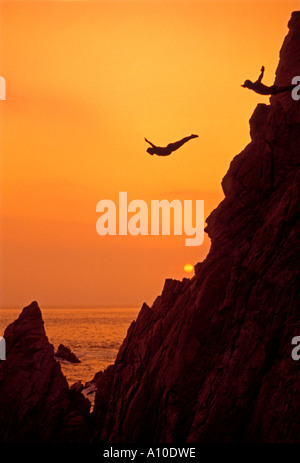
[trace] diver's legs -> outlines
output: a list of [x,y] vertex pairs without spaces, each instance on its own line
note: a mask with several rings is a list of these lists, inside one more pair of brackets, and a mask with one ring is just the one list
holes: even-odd
[[193,135],[186,137],[176,142],[168,144],[167,147],[169,149],[172,151],[174,151],[181,147],[185,143],[193,138],[197,138],[199,136],[193,134]]
[[273,85],[272,88],[272,94],[274,94],[274,95],[288,91],[291,91],[295,86],[296,85],[283,86],[279,86]]

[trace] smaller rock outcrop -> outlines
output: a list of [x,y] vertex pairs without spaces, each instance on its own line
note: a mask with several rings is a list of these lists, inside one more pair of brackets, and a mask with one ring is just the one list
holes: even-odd
[[24,309],[18,319],[9,325],[4,332],[7,350],[6,360],[0,362],[0,443],[83,443],[88,442],[90,437],[89,420],[90,402],[81,393],[81,389],[76,387],[70,390],[66,379],[61,370],[60,363],[54,359],[54,348],[49,342],[45,332],[41,312],[38,303],[34,302]]
[[55,357],[59,360],[63,360],[67,361],[71,363],[81,363],[81,362],[77,356],[73,353],[69,347],[65,346],[62,344],[60,344],[55,354]]

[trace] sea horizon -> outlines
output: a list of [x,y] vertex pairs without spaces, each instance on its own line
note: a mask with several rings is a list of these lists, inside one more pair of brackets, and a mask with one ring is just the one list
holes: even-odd
[[[137,309],[142,307],[143,302],[140,305],[136,304],[83,304],[77,304],[71,305],[73,304],[60,305],[62,304],[56,305],[42,305],[37,301],[41,310],[46,309],[55,309],[59,308],[66,309],[75,309],[79,308],[81,309],[88,308],[95,309],[99,308],[100,309],[111,308],[115,309],[120,308],[120,309],[133,308]],[[27,306],[31,304],[34,300],[30,302],[19,306],[17,305],[6,305],[0,306],[0,310],[9,310],[14,309],[16,310],[20,308],[21,311]]]
[[[85,383],[91,381],[96,373],[103,370],[115,361],[118,351],[125,337],[130,324],[135,320],[140,310],[139,307],[104,306],[100,307],[79,306],[59,307],[42,307],[41,311],[46,334],[55,351],[61,343],[67,346],[79,359],[81,363],[75,364],[60,360],[62,370],[70,386],[78,381]],[[0,335],[4,335],[5,328],[19,317],[22,309],[11,307],[6,309],[0,308]]]

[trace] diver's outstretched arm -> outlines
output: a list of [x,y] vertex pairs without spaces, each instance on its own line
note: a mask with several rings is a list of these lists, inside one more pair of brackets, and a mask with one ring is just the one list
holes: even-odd
[[153,148],[156,148],[156,146],[151,142],[144,137],[145,141],[150,144]]
[[265,69],[264,66],[262,66],[260,75],[259,76],[257,80],[257,82],[258,82],[260,83],[263,77]]

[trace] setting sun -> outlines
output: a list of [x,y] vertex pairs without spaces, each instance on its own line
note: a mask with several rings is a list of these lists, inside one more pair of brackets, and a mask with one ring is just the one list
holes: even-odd
[[190,264],[185,264],[184,266],[184,270],[187,272],[192,272],[194,270],[194,266]]

